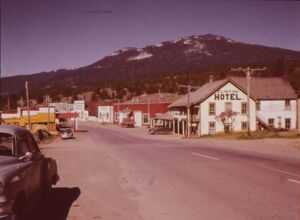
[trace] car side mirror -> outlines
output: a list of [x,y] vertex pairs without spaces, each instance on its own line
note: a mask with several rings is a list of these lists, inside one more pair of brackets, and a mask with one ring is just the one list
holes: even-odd
[[26,152],[25,155],[24,155],[20,157],[19,156],[19,160],[27,161],[32,159],[33,155],[31,152]]

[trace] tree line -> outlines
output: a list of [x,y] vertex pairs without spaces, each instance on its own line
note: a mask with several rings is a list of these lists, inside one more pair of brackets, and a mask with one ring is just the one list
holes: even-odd
[[[145,93],[149,94],[158,92],[169,93],[183,94],[186,92],[184,88],[179,87],[180,84],[189,84],[197,86],[201,86],[207,82],[209,78],[209,75],[213,75],[214,80],[223,79],[230,75],[239,76],[244,76],[244,74],[229,71],[232,66],[224,65],[222,67],[202,69],[192,69],[184,71],[179,71],[175,73],[169,73],[151,74],[119,80],[113,80],[92,84],[81,84],[70,86],[71,87],[55,86],[50,88],[36,89],[30,89],[30,99],[34,99],[37,104],[45,103],[45,96],[50,95],[52,102],[60,102],[65,97],[69,97],[68,101],[72,101],[78,99],[79,95],[89,91],[93,91],[92,100],[96,101],[113,100],[125,100]],[[258,73],[254,76],[275,77],[287,77],[292,86],[296,91],[300,91],[300,61],[287,61],[283,59],[278,59],[277,61],[266,64],[261,63],[247,64],[248,65],[260,67],[264,66],[268,69]],[[25,103],[25,88],[24,92],[17,94],[1,95],[0,109],[2,110],[15,109],[21,105],[21,95]]]

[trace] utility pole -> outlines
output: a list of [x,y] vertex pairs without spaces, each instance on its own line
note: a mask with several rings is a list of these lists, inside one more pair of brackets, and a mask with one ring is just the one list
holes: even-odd
[[47,131],[50,132],[50,99],[49,95],[46,95],[46,99],[48,111],[47,126]]
[[187,137],[190,138],[191,130],[191,124],[190,109],[191,105],[190,107],[190,90],[193,88],[198,89],[199,87],[188,85],[179,85],[179,87],[186,88],[187,88],[188,91],[187,96],[187,107],[186,105],[187,111]]
[[24,105],[23,96],[21,96],[21,107],[22,109]]
[[261,71],[267,70],[266,69],[266,67],[262,68],[251,68],[249,67],[245,68],[239,67],[237,68],[232,68],[231,71],[244,72],[246,74],[247,86],[247,135],[249,136],[251,135],[250,122],[250,84],[251,76],[254,72]]
[[10,98],[8,96],[7,105],[7,109],[10,110]]
[[118,97],[118,123],[120,126],[120,101]]
[[148,96],[148,100],[147,105],[148,109],[147,107],[148,113],[148,117],[149,123],[150,125],[150,117],[151,119],[150,114],[150,103],[149,94]]
[[159,88],[158,93],[158,100],[160,104],[161,98],[161,93]]
[[25,84],[26,94],[27,106],[28,120],[29,129],[31,132],[31,126],[30,113],[29,98],[28,85],[28,81],[26,81]]

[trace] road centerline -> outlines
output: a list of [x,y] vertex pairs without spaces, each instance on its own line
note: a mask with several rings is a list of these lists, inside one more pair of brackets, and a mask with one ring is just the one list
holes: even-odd
[[286,171],[273,168],[261,165],[255,165],[261,168],[267,169],[273,171],[278,172],[283,174],[292,175],[290,176],[300,177],[300,175],[299,175]]
[[214,157],[210,156],[197,153],[193,152],[191,152],[191,154],[197,156],[206,158],[214,160],[219,160],[219,158]]
[[300,181],[292,179],[288,179],[289,182],[300,184]]

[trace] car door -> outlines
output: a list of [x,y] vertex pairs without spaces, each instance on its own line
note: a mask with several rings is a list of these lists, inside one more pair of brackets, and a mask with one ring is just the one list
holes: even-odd
[[[33,205],[38,199],[39,195],[40,175],[41,170],[40,159],[36,159],[34,153],[31,160],[25,160],[22,162],[26,164],[26,169],[22,172],[23,178],[23,185],[26,195],[27,204],[29,205]],[[30,136],[25,132],[18,135],[18,144],[19,142],[18,156],[23,156],[28,152],[35,153],[32,150]]]
[[32,158],[31,160],[33,163],[33,168],[34,166],[32,180],[34,180],[34,186],[35,186],[34,190],[35,200],[38,200],[40,195],[41,195],[43,189],[41,188],[43,187],[42,184],[43,164],[44,158],[40,152],[40,151],[36,143],[36,142],[30,132],[26,135],[29,152],[33,153],[32,154]]

